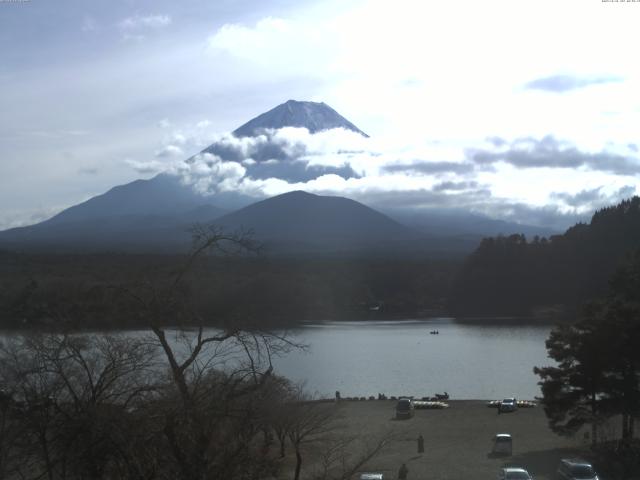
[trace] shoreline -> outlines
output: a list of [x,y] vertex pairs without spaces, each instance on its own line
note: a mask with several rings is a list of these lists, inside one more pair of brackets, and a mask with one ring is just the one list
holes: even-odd
[[[557,325],[563,322],[557,317],[537,316],[453,316],[443,312],[439,314],[432,313],[426,314],[381,315],[362,317],[347,317],[301,320],[296,322],[284,321],[279,322],[269,321],[265,325],[253,324],[248,324],[241,328],[248,330],[252,329],[266,331],[298,328],[315,325],[359,323],[387,323],[414,322],[439,324],[444,321],[462,324],[496,326],[542,326]],[[76,325],[39,324],[30,326],[21,325],[11,326],[0,326],[0,334],[5,333],[105,333],[130,332],[150,329],[148,325],[102,326],[98,325],[81,327]],[[162,325],[161,327],[167,329],[180,329],[191,330],[199,328],[199,325]],[[221,328],[220,324],[212,322],[203,324],[203,328]]]

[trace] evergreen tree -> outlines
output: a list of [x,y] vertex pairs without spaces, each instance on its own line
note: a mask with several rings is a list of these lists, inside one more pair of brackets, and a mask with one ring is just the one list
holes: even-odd
[[573,434],[586,424],[590,424],[592,428],[592,441],[597,443],[597,424],[605,418],[619,414],[622,420],[622,436],[624,440],[633,438],[635,418],[640,414],[640,324],[640,250],[629,257],[629,261],[613,275],[609,295],[603,300],[589,303],[582,318],[573,325],[565,325],[554,329],[546,343],[549,355],[558,363],[553,367],[535,367],[533,371],[541,377],[542,401],[551,429],[560,434]]
[[588,307],[584,320],[574,325],[564,325],[552,331],[546,345],[549,356],[559,364],[554,367],[534,367],[534,372],[541,377],[540,385],[543,393],[542,403],[551,429],[560,435],[573,435],[586,424],[592,425],[592,442],[597,443],[597,425],[603,418],[604,413],[602,393],[605,389],[606,377],[607,346],[600,341],[601,322],[600,317],[600,305],[594,303]]

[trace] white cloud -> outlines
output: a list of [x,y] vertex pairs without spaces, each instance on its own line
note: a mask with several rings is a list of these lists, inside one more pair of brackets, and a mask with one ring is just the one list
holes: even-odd
[[26,226],[41,222],[55,215],[67,207],[57,206],[52,206],[50,207],[39,207],[35,209],[27,210],[23,210],[3,211],[0,217],[0,231],[7,229]]
[[169,166],[167,163],[157,160],[146,161],[142,161],[131,159],[125,159],[124,163],[137,172],[141,174],[154,174],[162,172],[169,171]]
[[158,157],[179,157],[184,156],[184,152],[180,146],[176,145],[165,145],[161,150],[156,151],[155,156]]
[[[572,221],[592,208],[640,191],[640,175],[634,170],[611,171],[607,163],[598,171],[597,160],[617,159],[616,145],[608,145],[598,152],[584,152],[572,148],[570,161],[591,161],[587,168],[567,168],[563,159],[556,165],[552,157],[538,157],[537,149],[544,147],[543,153],[568,143],[554,138],[496,139],[481,140],[474,149],[490,154],[505,155],[509,148],[516,148],[516,164],[491,159],[490,165],[469,155],[468,149],[458,145],[424,140],[411,144],[391,142],[387,139],[365,138],[358,134],[344,129],[334,129],[311,134],[305,128],[286,128],[268,131],[259,136],[238,138],[229,133],[216,135],[213,143],[204,154],[198,154],[186,160],[165,158],[163,162],[129,162],[139,171],[163,171],[181,176],[184,182],[204,194],[231,192],[262,198],[296,190],[303,190],[315,193],[347,196],[381,208],[419,208],[457,207],[526,223],[552,219],[554,211],[557,217],[553,226]],[[186,136],[174,132],[173,137],[189,142]],[[588,204],[586,191],[590,192],[592,201]],[[514,218],[518,215],[531,215],[531,218]],[[618,148],[629,151],[628,144]]]
[[161,15],[158,14],[154,15],[149,15],[145,16],[137,15],[125,18],[117,24],[121,29],[126,30],[156,29],[166,27],[172,23],[172,18],[168,15]]
[[[375,136],[384,132],[407,136],[420,135],[443,140],[476,141],[489,135],[516,136],[556,134],[581,145],[596,139],[601,143],[608,137],[620,143],[633,139],[632,126],[638,123],[640,103],[635,93],[640,86],[640,69],[629,58],[629,48],[611,49],[611,45],[633,45],[636,39],[634,22],[600,3],[586,4],[578,0],[569,0],[559,5],[548,0],[520,5],[505,1],[439,3],[405,0],[392,3],[379,0],[371,0],[351,4],[341,11],[283,18],[266,17],[252,25],[235,23],[222,26],[207,42],[211,50],[235,58],[237,73],[272,79],[311,77],[322,79],[322,88],[314,94],[330,104],[374,121],[380,126],[363,128]],[[586,89],[572,90],[562,96],[528,90],[525,86],[541,78],[616,79],[620,82],[603,82]],[[605,109],[618,112],[617,118],[602,120]],[[606,22],[604,18],[613,14],[617,21]],[[545,25],[545,35],[540,35],[540,25]],[[574,22],[579,10],[581,22]],[[348,115],[357,125],[362,122]]]

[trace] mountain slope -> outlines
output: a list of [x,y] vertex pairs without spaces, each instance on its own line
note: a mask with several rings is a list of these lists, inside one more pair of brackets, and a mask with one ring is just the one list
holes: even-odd
[[139,180],[123,185],[117,186],[102,194],[67,209],[48,220],[49,223],[69,222],[110,216],[143,214],[148,215],[167,215],[195,208],[207,202],[190,187],[182,184],[177,176],[161,174],[149,180]]
[[308,129],[310,133],[336,128],[344,128],[359,133],[364,136],[368,137],[365,133],[324,103],[290,100],[260,115],[234,130],[233,134],[238,137],[256,136],[266,129],[277,129],[285,127],[303,127]]
[[474,248],[483,237],[500,235],[523,234],[528,238],[533,238],[534,236],[547,237],[561,233],[551,229],[490,218],[483,215],[468,212],[457,209],[443,209],[441,210],[430,210],[418,213],[412,210],[406,211],[392,211],[380,210],[385,214],[403,224],[429,235],[445,236],[449,237],[460,236],[472,236],[477,238]]
[[0,233],[0,245],[16,250],[84,253],[88,252],[121,251],[143,253],[167,253],[184,252],[189,248],[191,240],[190,229],[195,223],[209,223],[227,211],[211,205],[205,204],[183,211],[173,211],[163,214],[147,214],[143,213],[107,215],[89,217],[54,219],[31,226],[15,228]]
[[217,219],[215,223],[227,229],[252,229],[257,239],[280,251],[350,251],[358,249],[371,250],[381,250],[415,242],[420,238],[419,234],[382,214],[358,202],[342,197],[319,196],[299,191],[284,194],[259,202]]

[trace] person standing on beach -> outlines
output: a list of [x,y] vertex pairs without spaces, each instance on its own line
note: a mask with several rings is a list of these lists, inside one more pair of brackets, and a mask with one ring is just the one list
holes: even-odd
[[398,480],[406,480],[409,471],[405,464],[403,463],[400,468],[398,474]]
[[422,435],[420,434],[417,440],[417,447],[418,453],[424,453],[424,439]]

